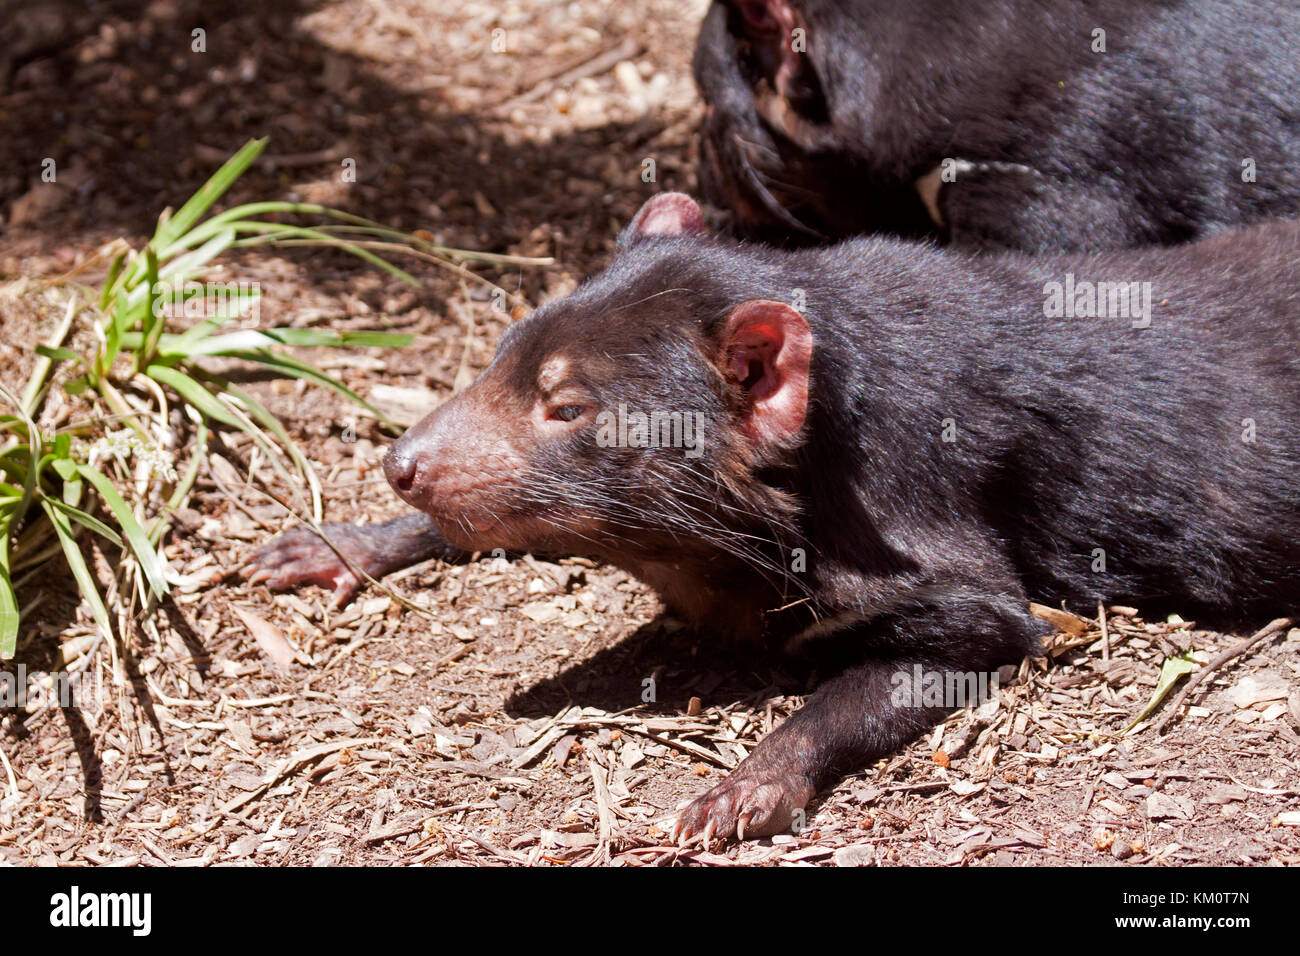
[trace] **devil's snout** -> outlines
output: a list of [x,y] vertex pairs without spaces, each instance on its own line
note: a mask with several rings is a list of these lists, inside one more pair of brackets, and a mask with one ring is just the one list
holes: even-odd
[[390,485],[403,500],[420,510],[428,511],[431,501],[440,494],[441,485],[454,461],[456,443],[450,439],[454,433],[455,417],[453,403],[448,403],[408,429],[389,449],[382,461],[384,473]]
[[417,472],[418,464],[416,456],[409,447],[405,447],[403,441],[400,440],[389,449],[383,460],[383,470],[390,485],[403,497],[412,490]]

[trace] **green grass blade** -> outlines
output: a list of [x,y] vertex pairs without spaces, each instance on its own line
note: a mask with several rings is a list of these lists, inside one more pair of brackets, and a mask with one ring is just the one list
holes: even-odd
[[188,254],[171,260],[161,271],[161,278],[172,282],[178,278],[183,279],[199,273],[217,256],[226,250],[237,239],[234,229],[224,229],[219,231],[201,246]]
[[[203,373],[205,378],[244,404],[250,417],[254,419],[276,438],[293,462],[308,485],[311,493],[313,520],[319,522],[322,518],[322,493],[315,471],[279,421],[266,410],[258,401],[229,382],[209,373]],[[297,491],[293,483],[289,482],[290,487]]]
[[1185,675],[1196,669],[1196,663],[1192,657],[1191,650],[1182,653],[1171,655],[1163,662],[1157,685],[1149,702],[1122,732],[1127,733],[1152,714],[1176,683]]
[[224,163],[212,177],[164,224],[160,226],[150,244],[156,250],[167,250],[182,236],[191,230],[199,220],[257,158],[267,145],[268,138],[250,140],[237,153]]
[[145,369],[146,374],[160,383],[171,388],[185,401],[207,417],[239,430],[244,430],[244,423],[226,406],[222,403],[197,381],[175,368],[166,365],[154,364]]
[[171,525],[172,514],[183,505],[190,493],[197,479],[202,462],[206,460],[208,447],[208,428],[198,421],[198,416],[190,409],[191,416],[196,420],[195,439],[193,449],[188,466],[177,482],[163,512],[157,516],[149,531],[150,542],[156,546]]
[[362,407],[371,414],[389,424],[382,414],[349,388],[323,371],[310,364],[287,355],[266,350],[261,350],[254,352],[234,352],[229,354],[264,366],[290,377],[304,379],[327,387]]
[[0,659],[7,660],[12,658],[16,648],[19,623],[19,612],[10,572],[10,533],[12,526],[12,513],[9,507],[22,499],[10,497],[7,505],[0,506]]
[[139,563],[152,592],[159,598],[165,595],[168,589],[161,560],[157,552],[150,544],[147,535],[128,506],[110,480],[100,472],[88,465],[78,464],[78,471],[97,491],[123,530],[126,540]]
[[361,226],[378,226],[370,221],[345,212],[316,204],[281,201],[263,201],[240,205],[216,214],[181,237],[171,246],[162,250],[161,255],[166,258],[185,248],[189,248],[223,229],[235,228],[244,223],[255,223],[265,228],[278,228],[282,226],[258,221],[256,217],[268,214],[292,214],[327,217]]
[[146,306],[141,317],[142,342],[134,355],[134,367],[137,372],[149,363],[156,351],[158,340],[162,333],[164,324],[163,308],[158,301],[162,291],[160,282],[157,255],[151,247],[146,247],[145,252],[146,270],[145,293],[144,299]]
[[111,264],[103,284],[99,302],[101,311],[106,311],[115,294],[115,288],[122,274],[128,255],[126,251],[117,255]]
[[122,546],[122,538],[110,527],[88,513],[61,500],[47,497],[45,500],[68,516],[69,518],[110,541],[118,547]]
[[35,350],[38,355],[52,360],[63,361],[70,361],[79,365],[83,363],[83,357],[78,353],[66,347],[52,348],[42,345],[37,345]]
[[267,453],[269,461],[303,507],[308,503],[301,499],[297,484],[280,459],[286,451],[312,487],[314,501],[319,509],[319,487],[313,472],[281,426],[251,398],[235,391],[226,381],[208,373],[201,373],[204,380],[209,381],[218,389],[228,392],[248,404],[251,413],[272,423],[272,429],[285,445],[282,453],[256,426],[252,421],[225,405],[197,380],[170,366],[155,364],[146,369],[146,374],[176,391],[184,400],[201,413],[247,434]]
[[162,254],[157,256],[160,266],[157,272],[157,280],[146,283],[136,283],[128,292],[128,302],[134,315],[139,309],[142,303],[153,295],[151,289],[160,280],[164,290],[172,294],[167,297],[172,299],[177,291],[183,292],[186,282],[199,279],[206,271],[211,260],[222,253],[234,242],[236,235],[233,230],[227,229],[219,232],[199,248],[187,254],[168,261]]
[[257,203],[228,210],[191,229],[157,245],[164,260],[213,236],[225,229],[231,229],[238,233],[254,233],[252,237],[239,239],[231,244],[242,246],[282,241],[281,237],[292,236],[297,240],[296,244],[320,245],[344,250],[386,271],[412,287],[419,287],[420,283],[413,276],[379,256],[347,240],[313,228],[242,218],[252,211],[298,213],[324,215],[339,219],[348,219],[348,215],[326,207],[289,203]]
[[0,385],[0,397],[15,407],[19,417],[10,420],[10,428],[21,433],[26,440],[26,451],[5,462],[4,472],[18,478],[20,473],[23,484],[22,497],[11,514],[9,528],[14,527],[21,521],[35,497],[42,459],[43,438],[34,421],[17,400],[6,388]]
[[160,354],[170,356],[225,355],[232,356],[280,345],[308,347],[356,347],[401,348],[408,346],[415,340],[411,334],[370,331],[344,332],[314,329],[273,328],[264,330],[244,329],[217,336],[211,327],[192,339],[185,335],[168,338],[160,348]]
[[119,350],[123,334],[132,323],[130,317],[131,309],[125,289],[119,287],[112,310],[108,314],[107,326],[104,330],[105,344],[96,362],[93,376],[95,383],[105,378],[114,363]]
[[[201,350],[201,343],[205,341],[221,328],[238,316],[226,315],[205,319],[184,332],[179,334],[166,333],[160,338],[158,351],[161,358],[186,358],[196,354],[207,354]],[[128,347],[135,347],[139,340],[132,334],[123,338]]]
[[286,345],[309,347],[358,347],[403,348],[412,344],[415,338],[413,334],[375,331],[343,331],[277,327],[263,330],[264,334]]
[[253,222],[240,222],[238,226],[257,235],[237,240],[234,245],[244,247],[272,243],[285,246],[314,246],[338,249],[349,253],[387,272],[408,285],[418,288],[421,284],[409,273],[360,245],[328,235],[313,228]]
[[109,615],[105,605],[78,545],[72,528],[67,518],[47,501],[43,500],[41,504],[57,533],[68,567],[72,572],[82,596],[90,606],[92,614],[104,639],[112,640],[113,635]]
[[7,569],[0,569],[0,660],[8,660],[12,658],[16,649],[19,623],[19,614],[16,597]]

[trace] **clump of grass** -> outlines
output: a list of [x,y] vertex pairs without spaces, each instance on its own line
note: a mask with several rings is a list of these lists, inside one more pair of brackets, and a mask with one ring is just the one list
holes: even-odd
[[[433,262],[471,281],[487,282],[464,266],[471,261],[539,265],[548,262],[447,249],[343,212],[312,204],[265,202],[246,204],[203,218],[260,153],[267,141],[255,140],[243,147],[175,214],[162,216],[152,239],[139,251],[119,240],[104,254],[113,258],[102,287],[97,291],[66,284],[70,297],[63,317],[46,343],[36,347],[38,357],[21,396],[0,387],[0,660],[14,656],[21,617],[34,607],[19,608],[17,594],[24,584],[53,573],[52,564],[62,564],[73,575],[94,619],[99,641],[114,639],[114,624],[144,619],[176,581],[159,549],[174,512],[186,505],[214,430],[247,435],[292,491],[301,510],[319,522],[322,497],[316,474],[282,426],[255,398],[200,362],[213,356],[242,359],[281,374],[327,386],[387,421],[341,382],[283,350],[283,346],[400,347],[411,343],[410,335],[284,328],[230,328],[257,304],[258,289],[221,284],[215,306],[202,280],[212,275],[215,259],[229,249],[265,244],[330,246],[353,254],[411,285],[419,282],[384,256],[397,252]],[[87,534],[102,538],[122,553],[112,586],[104,589],[87,563],[82,542]],[[51,405],[77,404],[78,419],[60,428],[42,427]],[[179,332],[168,327],[168,307],[198,311],[202,320]],[[295,225],[263,218],[285,214],[314,217],[316,225]],[[187,457],[178,461],[179,429],[192,436]],[[75,339],[91,343],[77,349],[66,344]],[[94,334],[76,336],[84,326]],[[298,489],[308,488],[309,503]]]

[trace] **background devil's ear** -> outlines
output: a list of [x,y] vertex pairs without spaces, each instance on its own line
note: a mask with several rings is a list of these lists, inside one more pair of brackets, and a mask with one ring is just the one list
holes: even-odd
[[[769,123],[795,142],[805,147],[806,134],[801,134],[799,120],[821,124],[828,122],[827,106],[820,81],[808,51],[810,39],[802,12],[789,0],[726,0],[731,10],[730,31],[743,40],[759,111]],[[809,151],[817,151],[824,147],[819,145]],[[766,101],[775,96],[775,103]]]
[[791,4],[785,0],[729,0],[730,5],[741,15],[746,30],[752,34],[763,34],[784,33],[787,37],[797,23],[796,16]]
[[621,242],[628,243],[642,237],[701,234],[704,230],[701,210],[692,198],[683,193],[666,192],[657,194],[644,203],[620,238]]
[[798,436],[806,420],[813,341],[807,320],[788,304],[769,300],[751,300],[736,307],[729,315],[724,326],[719,364],[724,376],[745,392],[740,424],[745,434],[758,445],[784,444]]

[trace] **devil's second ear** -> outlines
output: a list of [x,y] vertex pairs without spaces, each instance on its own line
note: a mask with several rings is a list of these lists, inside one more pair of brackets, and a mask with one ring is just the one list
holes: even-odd
[[644,204],[620,237],[620,243],[629,244],[645,237],[701,234],[704,230],[703,219],[699,206],[685,193],[666,192],[655,195]]
[[787,445],[800,435],[806,421],[813,340],[807,321],[799,312],[787,304],[770,300],[750,300],[736,307],[727,318],[724,328],[719,366],[724,376],[744,394],[739,423],[743,432],[758,446]]
[[727,0],[729,6],[737,10],[741,15],[746,32],[752,34],[782,34],[788,44],[790,31],[798,24],[799,20],[792,4],[783,0]]

